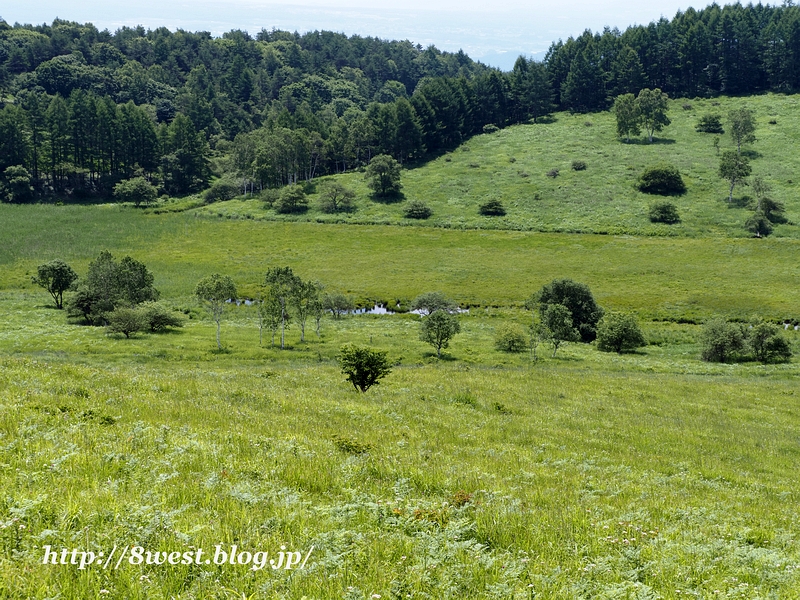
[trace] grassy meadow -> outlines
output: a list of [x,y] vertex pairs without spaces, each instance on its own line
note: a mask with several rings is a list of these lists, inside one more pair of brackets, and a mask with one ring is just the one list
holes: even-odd
[[[402,209],[362,199],[349,223],[282,222],[251,199],[162,214],[123,206],[0,206],[0,598],[118,599],[571,599],[800,598],[800,542],[797,538],[800,460],[800,331],[787,331],[796,356],[785,364],[714,364],[699,360],[701,323],[710,316],[800,322],[800,241],[788,223],[767,239],[748,239],[739,228],[748,210],[725,206],[710,139],[692,130],[698,115],[746,101],[722,99],[720,108],[706,100],[672,104],[673,123],[655,145],[613,143],[612,117],[557,115],[554,123],[519,126],[473,139],[462,149],[403,175],[407,199],[424,192],[435,214],[425,226],[395,227]],[[441,361],[418,337],[419,317],[409,314],[325,317],[318,337],[309,322],[304,343],[292,325],[283,352],[260,339],[253,307],[230,305],[222,325],[223,352],[216,349],[214,324],[192,295],[197,280],[216,271],[232,276],[243,297],[255,297],[268,267],[286,266],[366,305],[405,306],[420,293],[439,289],[470,310]],[[184,313],[184,327],[166,333],[116,337],[99,328],[73,324],[30,279],[39,264],[60,257],[85,276],[88,263],[104,249],[145,262],[165,303]],[[554,357],[546,344],[531,353],[509,354],[494,349],[494,333],[502,323],[529,324],[523,302],[543,285],[560,276],[587,283],[603,308],[637,314],[649,344],[630,355],[602,354],[593,345],[569,344]],[[229,551],[232,544],[246,552],[298,551],[309,557],[304,569],[253,569],[241,564],[44,565],[44,545],[100,553],[138,545],[151,552]],[[791,221],[800,219],[791,185],[792,156],[771,154],[793,134],[792,95],[749,98],[760,119],[753,171],[767,174]],[[638,169],[663,153],[679,165],[690,191],[676,200],[685,220],[667,231],[648,224],[642,210],[650,200],[630,187]],[[335,355],[347,341],[388,351],[393,372],[365,394],[357,393],[340,372]],[[476,217],[477,204],[496,190],[510,212],[498,222]],[[572,159],[587,160],[586,172],[571,171]],[[554,166],[562,170],[555,180],[543,174]],[[361,187],[359,173],[343,177]]]
[[[558,112],[550,122],[512,126],[491,134],[477,135],[457,149],[419,167],[402,171],[404,201],[389,203],[374,201],[360,171],[335,176],[357,193],[357,210],[350,214],[327,215],[316,209],[317,193],[310,194],[311,210],[302,216],[279,216],[257,199],[235,200],[193,210],[208,217],[407,225],[420,222],[402,216],[407,201],[422,200],[434,213],[424,224],[434,227],[527,230],[538,231],[696,237],[749,237],[742,225],[752,213],[753,193],[749,187],[736,187],[733,203],[728,203],[728,184],[718,176],[719,156],[712,143],[718,137],[720,150],[735,148],[729,133],[718,135],[695,132],[695,126],[702,115],[719,114],[725,123],[729,110],[745,106],[755,111],[757,141],[744,150],[751,161],[753,176],[761,175],[773,189],[770,196],[785,204],[788,223],[776,226],[773,236],[799,238],[800,206],[798,199],[800,159],[789,151],[800,138],[800,120],[797,115],[800,96],[767,94],[743,98],[679,99],[670,101],[670,124],[649,143],[644,135],[626,144],[616,136],[616,118],[608,112],[585,115]],[[677,166],[687,187],[687,194],[672,198],[683,221],[674,225],[654,224],[648,220],[648,206],[662,197],[639,193],[634,184],[645,167],[665,162]],[[480,204],[500,198],[508,213],[503,217],[485,217],[478,214]],[[570,165],[577,160],[586,162],[586,170],[574,171]],[[556,178],[546,175],[554,168],[560,172]],[[174,206],[195,206],[182,200]]]

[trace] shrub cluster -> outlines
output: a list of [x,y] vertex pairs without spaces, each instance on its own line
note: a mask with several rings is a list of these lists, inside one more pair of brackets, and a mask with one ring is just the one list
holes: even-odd
[[479,207],[479,214],[486,216],[503,216],[507,213],[502,203],[499,199],[491,199]]
[[738,361],[754,359],[763,363],[782,362],[788,361],[792,355],[790,344],[777,325],[761,321],[749,326],[738,323],[729,322],[722,318],[717,317],[710,320],[705,324],[701,337],[701,359],[710,362],[719,362]]
[[404,212],[405,218],[418,219],[428,219],[432,214],[432,210],[427,205],[420,201],[410,201]]
[[637,188],[641,191],[645,193],[660,195],[679,195],[686,192],[686,187],[677,168],[673,165],[663,164],[646,168],[640,176],[637,183]]
[[670,202],[663,201],[652,204],[649,209],[648,216],[650,221],[656,223],[675,224],[681,221],[676,205]]

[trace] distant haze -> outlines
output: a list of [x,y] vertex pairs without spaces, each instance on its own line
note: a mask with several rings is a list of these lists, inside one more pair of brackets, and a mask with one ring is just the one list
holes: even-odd
[[304,32],[322,29],[387,39],[406,39],[423,46],[434,45],[441,50],[454,51],[462,49],[472,58],[508,71],[520,54],[542,59],[551,42],[581,34],[586,29],[600,31],[606,26],[623,30],[630,25],[646,24],[663,16],[671,19],[678,10],[684,10],[691,5],[675,0],[660,0],[645,3],[635,0],[617,0],[601,3],[585,0],[545,1],[498,0],[494,1],[456,0],[386,2],[381,0],[344,0],[340,2],[309,0],[288,4],[266,0],[163,0],[141,0],[128,3],[117,3],[106,0],[34,0],[9,3],[0,9],[0,16],[10,23],[50,23],[56,18],[93,24],[99,28],[113,31],[123,26],[166,27],[172,30],[208,31],[217,36],[232,29],[244,29],[254,35],[263,28]]

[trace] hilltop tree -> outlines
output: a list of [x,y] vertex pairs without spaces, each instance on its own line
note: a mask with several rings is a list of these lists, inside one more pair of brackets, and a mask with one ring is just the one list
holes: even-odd
[[237,289],[232,279],[228,276],[215,273],[200,280],[195,289],[195,294],[198,299],[205,304],[211,314],[213,319],[216,324],[216,338],[218,350],[222,350],[220,334],[220,326],[226,303],[230,300],[237,299]]
[[664,127],[669,125],[671,121],[667,116],[668,102],[668,96],[657,88],[653,90],[646,88],[639,92],[635,102],[635,106],[640,116],[641,123],[648,135],[649,140],[652,144],[654,132],[660,132]]
[[37,276],[32,278],[32,283],[36,284],[46,289],[52,296],[57,309],[63,309],[63,293],[69,289],[78,278],[77,273],[67,264],[63,261],[57,259],[38,266],[37,271]]
[[447,348],[451,339],[460,331],[460,324],[458,318],[454,315],[438,308],[434,312],[423,318],[420,330],[420,340],[433,346],[437,352],[437,358],[441,358],[441,350]]
[[732,202],[732,197],[734,189],[737,184],[744,184],[746,179],[750,174],[752,169],[747,158],[738,153],[731,150],[727,150],[722,153],[719,169],[720,177],[729,181],[730,185],[728,203]]

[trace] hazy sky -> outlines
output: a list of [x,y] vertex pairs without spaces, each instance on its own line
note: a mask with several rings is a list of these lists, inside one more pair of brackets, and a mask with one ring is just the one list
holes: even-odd
[[[391,39],[407,39],[425,46],[432,44],[443,50],[455,51],[461,48],[473,58],[509,70],[519,53],[541,58],[552,41],[578,35],[587,28],[596,31],[608,26],[624,29],[631,24],[646,24],[663,16],[671,19],[676,12],[693,5],[686,0],[610,0],[603,2],[584,0],[410,0],[388,2],[384,0],[302,0],[290,4],[279,0],[135,0],[124,3],[104,0],[0,0],[0,16],[10,23],[50,23],[55,17],[80,22],[92,22],[99,28],[113,31],[123,25],[209,31],[216,36],[232,29],[244,29],[254,34],[261,30],[275,28],[302,32],[319,29]],[[696,9],[706,4],[694,4]]]

